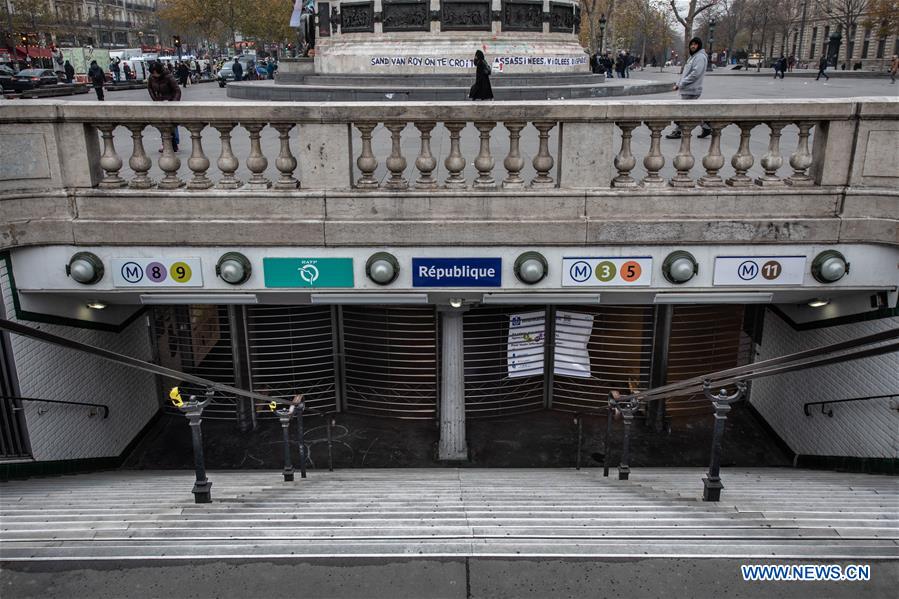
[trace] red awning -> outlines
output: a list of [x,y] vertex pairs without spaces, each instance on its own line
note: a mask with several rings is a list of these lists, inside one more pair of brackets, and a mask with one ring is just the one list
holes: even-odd
[[[37,46],[27,46],[27,55],[33,58],[51,58],[52,55],[49,49]],[[16,50],[22,57],[26,56],[26,48],[23,46],[16,46]]]

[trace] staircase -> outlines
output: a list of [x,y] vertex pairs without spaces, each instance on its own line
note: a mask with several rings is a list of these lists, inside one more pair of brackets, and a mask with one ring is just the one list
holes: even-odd
[[725,487],[720,504],[700,501],[703,471],[696,468],[640,469],[635,469],[629,482],[601,476],[601,470],[535,470],[423,469],[311,472],[308,479],[285,483],[278,472],[234,471],[211,473],[213,504],[193,504],[191,471],[125,471],[11,482],[0,485],[0,560],[7,562],[42,560],[109,560],[211,558],[269,559],[285,558],[421,556],[426,557],[691,558],[796,558],[817,561],[836,559],[897,559],[899,552],[899,479],[880,476],[785,469],[725,469],[722,474]]

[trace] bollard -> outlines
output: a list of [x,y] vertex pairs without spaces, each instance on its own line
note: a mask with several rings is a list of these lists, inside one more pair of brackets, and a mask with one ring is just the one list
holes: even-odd
[[283,473],[284,481],[289,482],[294,481],[294,469],[292,465],[290,452],[289,439],[289,429],[290,421],[293,416],[295,405],[288,408],[277,410],[277,412],[282,429],[284,453],[284,464]]
[[709,470],[707,476],[703,478],[703,501],[719,501],[723,485],[720,479],[720,459],[727,414],[731,409],[731,404],[738,400],[745,392],[746,386],[742,381],[736,384],[737,392],[729,397],[725,389],[721,389],[717,395],[713,395],[710,390],[711,386],[710,381],[706,380],[703,386],[705,396],[712,401],[715,411],[714,415],[715,421],[714,425],[711,456]]
[[187,403],[179,408],[187,418],[191,429],[195,466],[196,479],[192,491],[195,497],[195,503],[211,503],[211,483],[206,476],[201,426],[203,409],[211,403],[214,393],[210,388],[206,393],[206,399],[201,402],[196,401],[195,396],[191,396]]
[[333,472],[333,466],[332,443],[332,428],[335,424],[335,421],[330,414],[326,414],[327,424],[327,438],[328,456],[329,472]]
[[628,480],[630,472],[629,462],[630,429],[633,418],[633,411],[623,408],[622,409],[624,432],[621,463],[618,468],[618,476],[619,480]]

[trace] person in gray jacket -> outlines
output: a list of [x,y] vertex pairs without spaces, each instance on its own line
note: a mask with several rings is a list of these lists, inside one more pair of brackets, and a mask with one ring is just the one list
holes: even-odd
[[[704,76],[708,65],[708,58],[701,40],[697,37],[690,39],[689,48],[690,56],[685,65],[680,78],[674,87],[674,91],[679,91],[682,100],[695,100],[701,96]],[[702,132],[698,137],[705,138],[711,134],[711,129],[706,122],[701,122]],[[677,128],[665,137],[669,139],[678,139],[682,137],[681,130]]]

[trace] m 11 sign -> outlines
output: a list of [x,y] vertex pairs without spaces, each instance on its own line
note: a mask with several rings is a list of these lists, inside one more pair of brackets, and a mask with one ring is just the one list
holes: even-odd
[[713,284],[717,286],[750,286],[789,285],[801,285],[804,280],[807,258],[802,256],[728,256],[716,258]]

